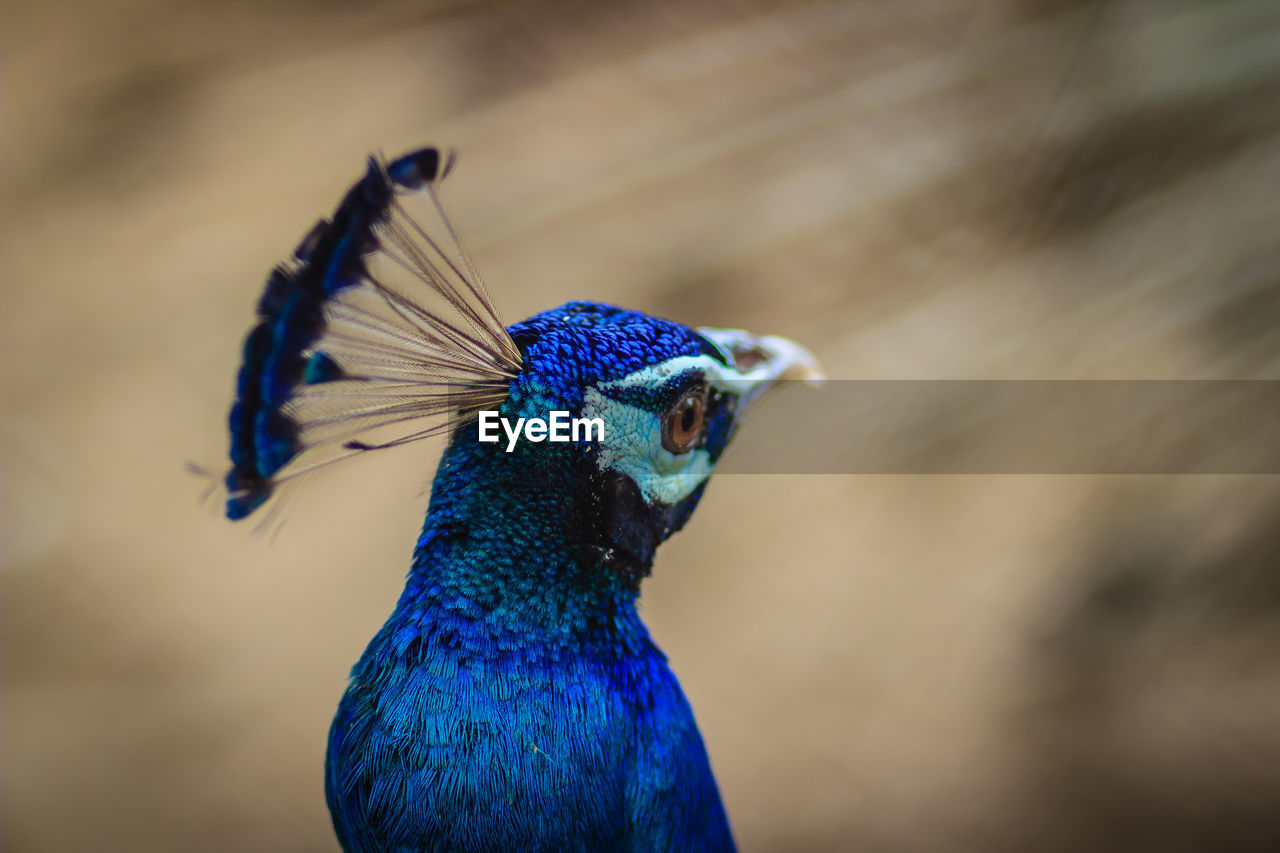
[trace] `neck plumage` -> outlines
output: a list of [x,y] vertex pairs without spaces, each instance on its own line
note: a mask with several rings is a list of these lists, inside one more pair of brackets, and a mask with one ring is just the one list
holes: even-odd
[[615,546],[617,503],[607,494],[608,479],[593,473],[587,460],[547,452],[546,445],[508,454],[498,445],[477,443],[461,429],[446,450],[434,480],[430,505],[405,590],[393,619],[448,623],[487,645],[532,644],[551,650],[589,650],[605,654],[634,652],[652,647],[636,609],[640,581],[652,566],[652,550],[640,556]]

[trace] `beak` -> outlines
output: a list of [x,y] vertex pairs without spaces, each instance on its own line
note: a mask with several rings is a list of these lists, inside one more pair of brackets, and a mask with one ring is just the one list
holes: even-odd
[[798,380],[817,388],[826,377],[815,357],[804,347],[788,339],[775,336],[758,336],[741,330],[710,328],[699,328],[697,332],[723,352],[732,369],[730,376],[735,386],[741,387],[740,404],[748,403],[766,391],[788,380]]

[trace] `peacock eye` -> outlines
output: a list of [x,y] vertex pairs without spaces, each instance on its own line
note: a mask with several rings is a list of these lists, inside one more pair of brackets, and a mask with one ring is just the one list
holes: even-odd
[[666,410],[663,416],[663,447],[673,454],[680,454],[688,451],[696,444],[701,435],[704,423],[706,410],[706,391],[702,386],[686,391],[676,403]]

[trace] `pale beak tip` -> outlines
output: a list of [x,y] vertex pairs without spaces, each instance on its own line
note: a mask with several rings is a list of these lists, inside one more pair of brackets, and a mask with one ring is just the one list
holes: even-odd
[[777,376],[777,380],[795,380],[803,382],[811,387],[820,387],[827,378],[825,372],[816,358],[807,348],[789,339],[766,335],[762,340],[782,363],[782,369]]
[[818,362],[814,361],[810,363],[794,365],[783,372],[779,379],[800,381],[811,387],[817,388],[822,386],[828,378]]

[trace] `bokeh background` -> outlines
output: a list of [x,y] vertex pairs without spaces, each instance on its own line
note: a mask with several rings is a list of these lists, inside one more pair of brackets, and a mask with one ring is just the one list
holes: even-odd
[[[462,151],[443,198],[510,320],[583,296],[684,320],[786,334],[809,344],[836,379],[1280,378],[1280,4],[1266,0],[905,0],[882,2],[254,2],[10,0],[3,7],[3,247],[0,316],[2,848],[7,851],[335,851],[321,789],[325,733],[349,668],[398,596],[439,445],[415,446],[333,472],[299,495],[274,539],[222,521],[183,462],[219,466],[238,350],[266,272],[360,172],[365,153],[441,142]],[[1275,476],[731,476],[717,479],[690,527],[665,547],[643,597],[646,616],[695,704],[740,844],[746,850],[1003,851],[1280,850],[1280,483]],[[921,417],[901,434],[946,453],[949,419]]]

